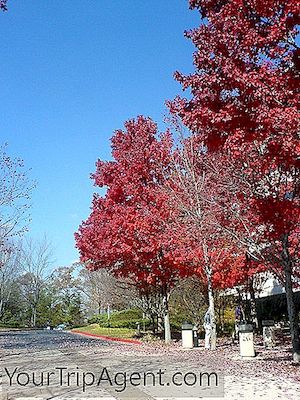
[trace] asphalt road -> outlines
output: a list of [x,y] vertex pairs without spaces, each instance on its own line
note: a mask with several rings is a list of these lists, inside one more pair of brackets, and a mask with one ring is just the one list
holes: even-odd
[[[83,393],[82,382],[78,385],[74,379],[67,386],[64,376],[62,385],[56,380],[47,384],[47,373],[56,374],[56,378],[59,378],[60,368],[64,368],[63,373],[93,371],[110,366],[117,356],[111,357],[112,351],[119,347],[117,343],[82,336],[63,331],[31,330],[29,331],[20,331],[0,332],[0,365],[1,369],[0,382],[0,400],[25,399],[54,399],[69,398],[118,399],[110,388],[98,387],[91,387],[88,392]],[[44,374],[43,385],[37,386],[32,382],[32,376],[35,375],[37,382],[40,378]],[[30,377],[30,381],[27,385],[27,377]],[[122,349],[127,347],[123,344]],[[20,378],[18,382],[18,372]],[[12,379],[10,385],[10,375]]]
[[2,356],[10,356],[24,351],[28,352],[37,351],[42,351],[54,349],[77,349],[89,347],[103,347],[114,346],[114,343],[97,339],[98,340],[78,335],[72,334],[65,331],[45,330],[32,330],[28,331],[20,331],[0,332],[0,361]]
[[[37,331],[20,331],[0,332],[0,400],[51,399],[87,399],[85,398],[110,400],[127,399],[147,399],[151,400],[155,397],[149,396],[139,389],[134,387],[125,393],[119,393],[120,386],[110,385],[105,376],[100,385],[95,385],[104,368],[108,370],[111,377],[127,368],[133,372],[136,367],[143,368],[143,358],[139,361],[135,352],[136,346],[134,345],[95,339],[72,333],[61,331],[35,330]],[[95,384],[83,388],[83,374],[87,374],[87,383],[93,379],[91,375],[95,375]],[[35,385],[42,381],[43,385]]]

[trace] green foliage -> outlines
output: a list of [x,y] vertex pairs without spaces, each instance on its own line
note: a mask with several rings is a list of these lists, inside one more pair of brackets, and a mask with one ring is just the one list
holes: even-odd
[[23,324],[21,320],[9,310],[6,310],[1,317],[0,323],[0,327],[4,327],[19,328],[23,326]]
[[173,309],[171,314],[170,315],[170,319],[171,329],[174,331],[181,331],[182,324],[184,321],[188,321],[189,322],[194,323],[193,319],[191,319],[191,315],[188,313],[181,310]]
[[147,329],[150,325],[150,321],[146,319],[147,320],[142,320],[142,311],[136,308],[132,309],[129,309],[111,313],[109,320],[107,314],[98,315],[93,317],[89,319],[89,323],[97,323],[100,327],[109,328],[107,327],[116,328],[121,328],[136,329],[138,322],[142,329],[144,321]]
[[220,326],[217,326],[217,330],[219,335],[221,335],[221,334],[226,336],[230,336],[235,329],[235,322],[233,321],[228,321],[224,323],[223,331],[222,331]]
[[81,328],[76,328],[76,331],[84,333],[89,333],[98,335],[102,335],[111,337],[120,338],[131,338],[135,337],[135,330],[133,329],[121,328],[109,328],[101,327],[100,328],[98,324],[89,324],[91,325],[80,327]]
[[81,326],[84,322],[84,318],[81,306],[82,302],[79,293],[73,293],[66,295],[55,291],[50,287],[49,287],[43,291],[41,297],[37,310],[37,326],[42,327],[49,325],[53,327],[63,323],[70,327]]
[[68,321],[69,326],[73,327],[80,326],[84,323],[84,318],[83,313],[81,307],[81,299],[79,295],[78,294],[73,296],[71,304],[69,305],[68,312],[69,316]]
[[105,324],[107,320],[107,316],[106,314],[103,314],[99,315],[93,315],[92,317],[88,318],[88,323],[91,324],[99,324],[101,326],[105,326],[102,324]]

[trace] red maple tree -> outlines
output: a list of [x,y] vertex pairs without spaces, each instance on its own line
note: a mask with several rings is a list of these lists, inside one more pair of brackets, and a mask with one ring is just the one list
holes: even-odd
[[165,337],[166,342],[170,342],[170,329],[168,307],[168,301],[170,290],[180,276],[184,276],[191,273],[189,266],[184,264],[179,241],[171,223],[174,219],[174,211],[169,205],[167,195],[160,189],[169,165],[172,143],[169,133],[164,134],[157,138],[157,126],[151,119],[140,116],[135,120],[125,122],[125,130],[117,130],[112,139],[112,155],[113,161],[106,162],[98,160],[96,172],[92,176],[97,187],[107,187],[107,194],[103,197],[98,195],[94,196],[91,213],[87,221],[83,222],[75,236],[77,246],[81,255],[81,261],[86,262],[89,268],[94,269],[103,268],[111,268],[114,274],[129,277],[140,287],[152,285],[160,290],[163,297],[164,307]]
[[194,57],[195,72],[187,76],[177,72],[174,77],[181,83],[184,90],[190,89],[191,95],[186,98],[178,97],[173,101],[168,103],[171,113],[202,140],[209,152],[222,151],[236,166],[237,170],[246,178],[251,190],[249,196],[244,199],[245,204],[251,204],[252,214],[257,226],[256,237],[257,245],[247,249],[250,254],[261,258],[273,270],[274,263],[279,276],[284,277],[293,347],[294,360],[300,362],[299,326],[293,296],[293,278],[299,270],[299,257],[297,237],[300,219],[299,204],[299,168],[300,164],[299,117],[298,113],[299,93],[296,89],[299,85],[299,49],[296,39],[298,33],[297,26],[299,22],[299,2],[295,0],[268,0],[263,2],[258,0],[226,0],[222,1],[210,0],[190,0],[190,7],[199,10],[202,20],[201,26],[186,33],[196,46]]

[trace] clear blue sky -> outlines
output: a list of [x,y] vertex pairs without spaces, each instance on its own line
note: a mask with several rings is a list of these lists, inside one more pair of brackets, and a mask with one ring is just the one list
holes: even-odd
[[0,86],[1,106],[0,143],[8,142],[8,154],[22,157],[27,167],[32,168],[31,175],[38,183],[32,201],[30,235],[35,239],[41,237],[46,233],[54,248],[55,265],[67,265],[78,258],[73,236],[82,220],[88,216],[93,188],[89,175],[94,169],[96,158],[108,159],[110,155],[110,139],[114,130],[120,128],[125,120],[140,114],[151,116],[163,129],[164,101],[180,93],[180,87],[173,79],[173,73],[176,69],[186,72],[191,72],[193,46],[183,35],[183,31],[199,24],[199,14],[188,9],[187,0],[20,0],[8,0],[8,13],[0,14],[1,45],[0,50]]

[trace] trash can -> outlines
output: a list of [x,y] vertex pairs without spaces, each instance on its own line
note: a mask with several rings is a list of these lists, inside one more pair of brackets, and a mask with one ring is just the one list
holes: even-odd
[[194,337],[193,324],[192,324],[188,322],[183,322],[182,327],[182,347],[187,348],[193,348],[194,346]]
[[264,320],[262,321],[263,333],[263,340],[264,346],[266,349],[270,349],[274,348],[276,344],[275,335],[275,321],[273,320]]
[[254,345],[253,336],[253,325],[251,324],[240,324],[239,327],[239,337],[240,351],[240,355],[243,357],[254,357],[255,355]]
[[195,347],[199,347],[198,332],[198,328],[195,326],[193,326],[193,346]]

